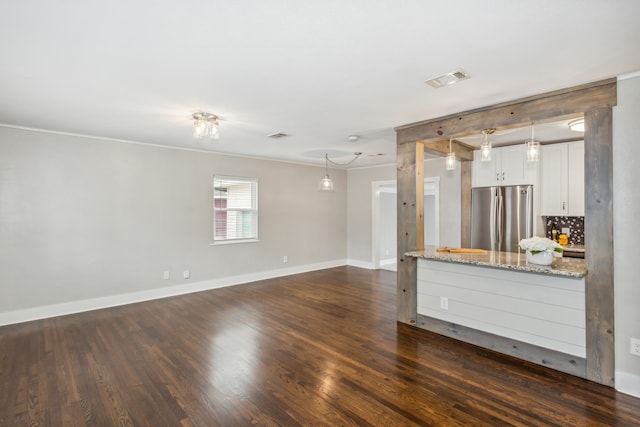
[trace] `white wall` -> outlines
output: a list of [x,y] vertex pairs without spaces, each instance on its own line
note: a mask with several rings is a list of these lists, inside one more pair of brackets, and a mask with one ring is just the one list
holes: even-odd
[[391,260],[395,262],[397,258],[397,193],[394,186],[394,192],[380,192],[380,233],[379,260]]
[[[346,263],[346,171],[332,170],[331,175],[336,182],[335,193],[317,192],[317,183],[324,173],[323,168],[126,143],[10,128],[0,126],[0,324],[20,320],[21,312],[37,318],[39,307],[155,290],[175,286],[216,280],[217,285],[249,275],[253,278]],[[212,246],[212,178],[215,173],[259,178],[259,242]],[[186,280],[181,277],[184,269],[190,269],[191,278]],[[163,271],[171,271],[171,280],[163,280]],[[281,262],[284,255],[288,256],[288,265]]]
[[640,180],[640,145],[637,140],[640,132],[640,76],[618,81],[618,106],[614,107],[613,128],[613,156],[614,254],[614,289],[615,307],[616,389],[640,397],[640,357],[630,354],[630,337],[640,338],[640,271],[637,264],[640,235],[638,223],[640,219],[640,197],[638,197],[638,184]]
[[[377,167],[354,169],[348,170],[348,193],[347,212],[348,234],[348,259],[350,264],[368,268],[372,268],[372,244],[371,237],[372,199],[372,182],[393,180],[397,179],[396,164]],[[454,171],[445,171],[444,159],[431,159],[425,161],[425,177],[440,177],[440,246],[459,247],[461,239],[460,234],[461,215],[460,210],[461,189],[460,178],[460,166]]]

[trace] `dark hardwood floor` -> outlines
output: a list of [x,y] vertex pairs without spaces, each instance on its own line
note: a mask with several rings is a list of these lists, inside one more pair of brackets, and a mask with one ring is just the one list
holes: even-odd
[[0,327],[0,426],[108,426],[125,425],[174,426],[312,425],[316,426],[497,425],[543,426],[640,425],[640,400],[620,393],[613,389],[440,336],[396,322],[395,273],[342,267],[194,294],[15,325]]

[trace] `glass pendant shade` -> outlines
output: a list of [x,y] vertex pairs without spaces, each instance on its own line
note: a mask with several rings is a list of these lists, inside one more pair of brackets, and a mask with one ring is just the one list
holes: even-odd
[[534,139],[534,127],[532,122],[531,129],[531,140],[526,141],[526,156],[527,162],[538,162],[540,154],[540,143]]
[[334,191],[334,183],[332,179],[330,177],[328,173],[328,162],[329,164],[328,154],[325,153],[325,176],[319,181],[318,190],[319,191],[327,191],[329,192]]
[[481,144],[480,153],[481,151],[481,156],[480,160],[483,161],[491,161],[491,152],[492,146],[491,148],[491,143],[492,142],[486,141]]
[[445,163],[445,169],[448,170],[455,170],[456,168],[456,159],[455,152],[452,151],[452,141],[453,137],[451,135],[449,143],[449,152],[446,156]]
[[480,161],[484,162],[491,161],[491,155],[492,147],[491,143],[488,138],[488,135],[493,134],[495,130],[494,128],[488,128],[481,131],[484,135],[484,141],[480,147]]
[[446,170],[455,170],[456,168],[456,157],[455,152],[449,152],[451,153],[447,154],[445,162]]
[[334,191],[334,185],[333,180],[328,176],[330,175],[325,175],[319,182],[318,190],[321,191]]
[[540,145],[538,141],[532,140],[526,142],[526,158],[528,162],[537,162],[539,161],[540,153]]

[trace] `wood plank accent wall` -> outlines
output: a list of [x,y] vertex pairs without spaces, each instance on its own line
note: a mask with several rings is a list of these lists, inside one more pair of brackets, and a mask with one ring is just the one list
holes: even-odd
[[[500,130],[584,115],[586,123],[585,136],[585,189],[586,199],[585,228],[588,274],[585,280],[587,347],[587,379],[610,386],[614,386],[614,358],[615,354],[613,320],[614,306],[613,294],[612,179],[612,108],[617,102],[617,80],[613,78],[452,115],[396,127],[398,162],[398,321],[416,325],[417,309],[417,269],[415,260],[404,256],[404,252],[415,249],[415,234],[423,232],[423,224],[415,221],[424,214],[415,210],[416,190],[422,198],[423,189],[416,188],[417,178],[415,174],[418,168],[423,173],[423,160],[416,164],[416,153],[424,150],[424,144],[452,136],[457,137],[479,133],[483,128],[492,127]],[[462,210],[461,215],[462,238],[466,239],[466,230],[470,223],[470,210]],[[465,179],[463,177],[461,204],[465,205]],[[491,347],[483,337],[478,339],[477,345]],[[419,327],[431,329],[428,321],[420,321]],[[550,350],[547,359],[553,362],[558,357]]]

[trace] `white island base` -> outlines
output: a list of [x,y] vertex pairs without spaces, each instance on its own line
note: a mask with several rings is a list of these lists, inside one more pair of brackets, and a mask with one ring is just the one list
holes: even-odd
[[418,258],[417,287],[417,326],[425,329],[576,375],[584,377],[586,350],[585,317],[585,277],[556,276],[427,259]]

